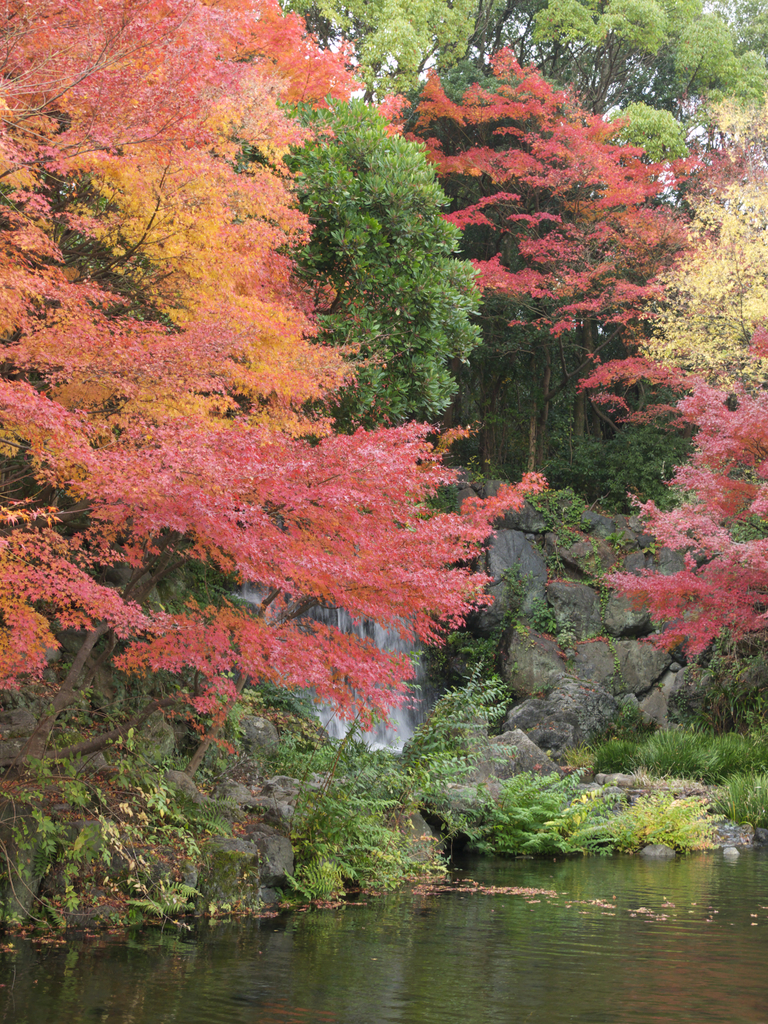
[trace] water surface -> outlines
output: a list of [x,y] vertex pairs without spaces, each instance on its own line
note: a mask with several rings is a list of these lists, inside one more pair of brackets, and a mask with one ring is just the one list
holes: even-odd
[[[60,945],[13,937],[16,953],[0,953],[0,1023],[5,1024],[172,1024],[551,1024],[671,1024],[765,1024],[768,1020],[768,852],[748,851],[731,863],[719,851],[666,862],[647,862],[635,857],[546,861],[470,860],[453,876],[465,883],[437,893],[417,887],[328,910],[302,912],[243,922],[200,923],[190,932],[148,929],[134,935],[86,937]],[[520,895],[491,888],[527,887],[544,891]],[[483,889],[465,884],[472,877]]]

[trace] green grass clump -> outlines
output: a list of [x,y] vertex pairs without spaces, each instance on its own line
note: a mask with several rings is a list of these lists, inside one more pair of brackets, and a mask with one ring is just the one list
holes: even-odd
[[740,823],[750,823],[756,828],[768,828],[768,773],[750,772],[732,776],[720,790],[715,802],[715,810],[731,820]]
[[679,730],[658,731],[644,740],[612,739],[596,747],[594,752],[596,772],[632,772],[642,768],[650,774],[661,777],[696,779],[708,784],[720,784],[736,774],[768,771],[768,744],[764,734],[743,735],[735,733],[717,735]]
[[637,764],[636,757],[640,745],[637,740],[625,738],[611,738],[595,748],[594,755],[594,772],[610,774],[620,772],[630,773],[635,770]]

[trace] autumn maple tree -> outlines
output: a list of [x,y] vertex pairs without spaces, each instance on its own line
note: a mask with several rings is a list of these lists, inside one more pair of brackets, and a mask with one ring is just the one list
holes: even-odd
[[[500,460],[491,435],[493,422],[501,420],[506,388],[518,392],[511,404],[519,406],[521,392],[528,399],[527,462],[531,469],[544,459],[546,429],[552,403],[559,396],[570,395],[573,402],[573,433],[583,435],[588,423],[586,396],[571,390],[600,357],[634,344],[633,335],[649,302],[661,293],[654,280],[680,247],[684,238],[673,214],[657,201],[665,186],[660,170],[647,162],[642,150],[620,144],[619,127],[582,110],[570,95],[555,91],[533,67],[521,68],[511,51],[503,51],[494,58],[494,82],[469,87],[459,102],[450,98],[437,76],[427,82],[418,105],[417,135],[425,139],[445,190],[453,200],[449,220],[463,230],[462,255],[471,255],[485,299],[482,315],[484,342],[467,395],[470,406],[461,416],[471,418],[471,404],[479,402],[485,432],[483,461]],[[600,409],[591,408],[592,419],[600,418]]]
[[669,485],[680,493],[676,507],[663,512],[652,501],[641,506],[649,530],[660,544],[685,551],[685,570],[668,576],[652,570],[609,577],[608,582],[648,604],[655,620],[664,626],[657,640],[670,648],[683,644],[691,655],[701,654],[723,630],[736,640],[765,628],[768,594],[768,399],[763,391],[751,392],[739,384],[728,393],[700,381],[691,383],[691,393],[679,402],[679,413],[696,428],[695,449],[690,462],[678,467]]
[[[238,0],[219,6],[193,0],[77,0],[64,6],[41,0],[10,6],[3,26],[0,161],[2,187],[0,441],[2,496],[0,516],[0,688],[37,687],[47,709],[24,755],[43,755],[58,715],[107,673],[122,672],[135,712],[113,735],[165,705],[208,717],[216,726],[246,679],[314,687],[320,698],[337,701],[343,713],[381,714],[402,696],[407,664],[302,616],[314,604],[339,605],[428,640],[459,616],[482,584],[465,565],[503,505],[520,499],[514,487],[485,510],[478,504],[459,516],[438,516],[428,500],[449,476],[422,426],[335,437],[321,401],[344,381],[347,371],[335,350],[314,344],[311,297],[295,275],[291,252],[308,237],[309,223],[294,201],[283,157],[306,131],[287,115],[283,102],[324,103],[327,95],[347,96],[353,84],[343,54],[321,53],[297,16],[284,17],[270,0]],[[183,599],[168,584],[204,566],[230,581],[257,584],[263,597],[256,609],[199,591]],[[71,745],[68,752],[96,748],[109,734]],[[48,654],[67,642],[67,658],[48,666]]]

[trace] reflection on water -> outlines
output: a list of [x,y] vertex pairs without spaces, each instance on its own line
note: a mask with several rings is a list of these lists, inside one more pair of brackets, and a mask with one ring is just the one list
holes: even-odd
[[703,1024],[765,1024],[768,1020],[768,853],[748,850],[733,864],[716,852],[673,861],[651,862],[629,857],[547,861],[466,861],[456,877],[474,879],[485,887],[524,886],[558,893],[518,895],[482,892],[465,885],[437,893],[416,888],[388,896],[370,897],[336,910],[313,911],[248,922],[201,924],[192,932],[148,930],[138,935],[88,937],[62,945],[12,938],[17,953],[0,953],[0,1021],[4,1024],[172,1024],[565,1024]]

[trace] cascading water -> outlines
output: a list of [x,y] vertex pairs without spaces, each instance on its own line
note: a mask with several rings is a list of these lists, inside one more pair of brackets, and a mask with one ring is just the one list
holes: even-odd
[[[370,730],[362,734],[362,739],[370,746],[377,749],[386,748],[400,751],[433,705],[438,694],[428,685],[423,660],[423,645],[404,639],[393,629],[386,629],[372,619],[355,620],[345,609],[316,607],[307,613],[307,617],[343,632],[372,640],[381,651],[403,654],[411,660],[415,670],[411,683],[412,693],[400,707],[392,709],[387,720],[379,722]],[[319,719],[331,738],[341,739],[349,730],[351,723],[339,718],[333,708],[320,704],[317,711]],[[264,593],[254,587],[246,586],[240,596],[251,603],[259,604]]]

